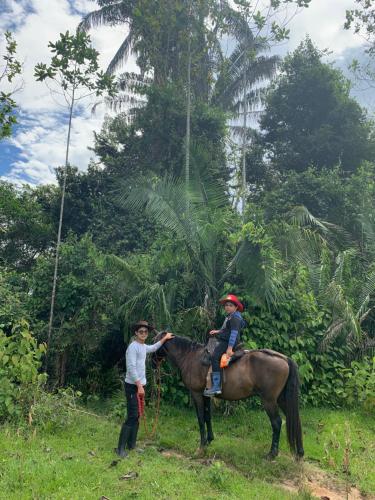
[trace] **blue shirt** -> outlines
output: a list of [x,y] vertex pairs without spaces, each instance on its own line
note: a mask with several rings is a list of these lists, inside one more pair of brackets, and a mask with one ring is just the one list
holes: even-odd
[[242,317],[241,313],[238,311],[234,311],[236,312],[230,314],[226,317],[222,326],[217,336],[218,339],[228,342],[228,347],[233,347],[239,339],[241,329],[245,326],[245,322]]

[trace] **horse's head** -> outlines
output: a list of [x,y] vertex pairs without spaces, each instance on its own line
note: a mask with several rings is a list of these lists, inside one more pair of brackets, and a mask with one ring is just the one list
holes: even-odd
[[[159,366],[160,362],[165,358],[167,354],[165,346],[167,342],[166,342],[155,352],[152,355],[152,360],[151,365],[152,363],[152,368],[155,369]],[[164,337],[167,332],[165,331],[161,331],[163,332],[158,332],[154,339],[153,339],[155,343],[159,341]]]

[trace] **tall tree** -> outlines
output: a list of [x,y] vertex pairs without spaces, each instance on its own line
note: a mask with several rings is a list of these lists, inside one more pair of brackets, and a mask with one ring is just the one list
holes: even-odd
[[[248,119],[259,113],[261,102],[261,97],[264,93],[265,89],[264,85],[269,82],[276,70],[279,60],[278,56],[265,56],[263,53],[269,50],[269,45],[264,39],[255,37],[244,21],[241,39],[233,51],[223,64],[215,85],[212,101],[229,113],[233,120],[232,130],[235,137],[239,136],[241,140],[241,181],[240,194],[242,198],[242,212],[245,213],[247,183],[246,174],[246,164],[247,148],[251,132],[248,128]],[[242,125],[237,122],[242,120]]]
[[59,256],[65,197],[67,171],[69,163],[69,150],[73,113],[76,102],[91,95],[99,96],[105,93],[115,95],[116,87],[112,77],[99,70],[98,58],[99,54],[91,45],[90,37],[86,33],[77,31],[76,34],[65,33],[60,35],[60,39],[55,43],[50,42],[49,46],[54,54],[48,67],[45,63],[38,63],[35,68],[35,76],[38,81],[52,80],[63,94],[68,112],[68,125],[65,156],[64,177],[62,189],[58,233],[57,238],[55,262],[48,334],[48,346],[50,343],[53,324],[54,307],[56,291]]
[[260,122],[265,153],[274,167],[281,172],[289,170],[302,171],[311,166],[318,168],[331,167],[340,164],[344,170],[353,172],[363,160],[372,158],[373,152],[372,128],[364,112],[356,101],[350,97],[350,85],[348,80],[343,77],[342,73],[322,61],[323,54],[313,44],[310,39],[306,39],[295,51],[285,59],[280,75],[274,84],[267,98],[265,111]]

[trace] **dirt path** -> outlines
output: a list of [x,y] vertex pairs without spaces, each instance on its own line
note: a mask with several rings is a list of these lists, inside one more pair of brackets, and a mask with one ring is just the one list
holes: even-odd
[[[308,492],[316,498],[324,500],[375,500],[374,496],[363,496],[357,488],[349,486],[349,490],[347,493],[346,485],[341,481],[310,463],[305,460],[301,466],[301,475],[294,480],[286,480],[280,483],[275,483],[286,490],[296,494],[303,491]],[[200,462],[202,465],[209,466],[213,464],[216,459],[199,458],[195,458],[185,455],[174,449],[161,449],[160,452],[165,458],[186,459],[196,462]],[[220,459],[227,467],[243,475],[243,472],[234,467],[233,465]]]

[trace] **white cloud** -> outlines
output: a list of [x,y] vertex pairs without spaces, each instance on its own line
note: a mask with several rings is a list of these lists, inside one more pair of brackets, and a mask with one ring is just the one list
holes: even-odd
[[[19,158],[11,166],[11,170],[2,178],[19,183],[24,179],[33,184],[54,182],[53,169],[64,163],[67,127],[62,124],[67,111],[62,106],[63,102],[57,96],[53,97],[45,84],[34,81],[34,67],[39,62],[49,62],[51,55],[47,42],[58,40],[60,32],[74,31],[82,17],[79,12],[83,13],[95,10],[96,4],[90,0],[75,0],[73,10],[68,0],[5,0],[5,7],[0,18],[0,29],[11,29],[17,41],[17,56],[23,63],[23,88],[16,96],[17,103],[21,110],[19,121],[21,127],[16,132],[10,142],[19,149]],[[93,153],[87,149],[93,145],[93,132],[101,129],[105,108],[98,109],[96,116],[91,116],[91,102],[85,102],[80,105],[79,111],[74,118],[70,152],[70,163],[82,169],[86,168]],[[126,34],[125,26],[111,28],[103,26],[94,30],[91,34],[93,44],[100,54],[99,61],[104,70]],[[132,60],[126,68],[132,72],[135,68],[135,64]]]
[[[43,113],[27,118],[29,126],[18,132],[11,140],[11,144],[20,150],[19,158],[12,166],[12,170],[3,178],[18,184],[25,182],[32,184],[40,184],[55,182],[54,169],[63,164],[65,160],[67,129],[67,123],[62,123],[60,117],[56,114]],[[75,117],[71,134],[70,151],[69,159],[71,164],[77,166],[81,169],[85,169],[94,152],[88,151],[88,146],[93,144],[93,130],[99,130],[103,120],[103,113],[93,118],[87,109],[85,112]]]
[[288,27],[290,28],[290,39],[282,45],[280,52],[283,53],[294,50],[299,43],[308,35],[309,35],[317,46],[322,49],[328,48],[333,53],[334,57],[341,55],[346,49],[362,45],[363,41],[360,37],[349,30],[344,30],[345,16],[346,9],[356,8],[356,4],[355,0],[311,0],[310,6],[300,11],[298,15],[293,18]]

